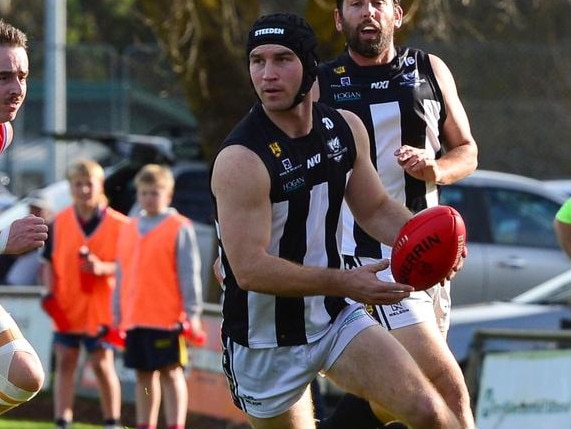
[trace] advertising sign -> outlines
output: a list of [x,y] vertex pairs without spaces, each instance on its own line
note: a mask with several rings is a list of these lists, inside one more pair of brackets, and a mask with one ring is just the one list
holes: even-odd
[[571,350],[538,350],[534,351],[499,353],[490,353],[484,359],[476,410],[476,421],[479,429],[512,429],[567,428],[571,427]]

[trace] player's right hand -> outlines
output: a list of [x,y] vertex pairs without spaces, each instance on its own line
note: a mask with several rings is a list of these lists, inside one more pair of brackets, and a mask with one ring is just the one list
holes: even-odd
[[382,281],[377,277],[376,272],[388,269],[390,264],[389,260],[385,259],[377,263],[358,267],[345,272],[351,277],[349,281],[350,287],[348,291],[348,297],[358,302],[373,305],[387,305],[394,304],[409,296],[414,289],[412,286],[393,282]]
[[11,224],[8,239],[4,253],[9,254],[20,254],[42,247],[48,236],[48,227],[43,218],[32,215],[25,216],[26,217],[16,220]]

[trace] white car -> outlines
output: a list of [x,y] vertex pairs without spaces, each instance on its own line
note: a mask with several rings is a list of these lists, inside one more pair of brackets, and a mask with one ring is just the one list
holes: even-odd
[[[175,180],[175,187],[172,204],[179,212],[192,220],[196,233],[201,256],[202,266],[203,297],[217,302],[219,293],[218,288],[210,292],[209,287],[213,282],[212,277],[212,266],[215,255],[215,232],[213,218],[213,206],[210,198],[209,187],[208,168],[206,163],[201,161],[189,161],[179,160],[171,166]],[[147,135],[145,144],[138,145],[136,141],[129,142],[132,146],[145,149],[144,155],[152,158],[142,160],[139,152],[134,151],[123,161],[111,167],[106,169],[105,189],[110,206],[126,214],[131,215],[136,212],[133,179],[139,168],[147,162],[155,162],[155,153],[164,150],[163,146],[159,146],[149,143]],[[61,180],[35,191],[40,196],[51,204],[53,214],[57,213],[72,203],[68,181]],[[0,231],[17,219],[23,217],[29,213],[29,208],[27,198],[22,198],[9,208],[0,213]]]
[[566,199],[562,194],[552,191],[541,181],[517,175],[482,170],[478,170],[470,176],[452,185],[441,186],[440,203],[455,207],[463,216],[467,229],[468,255],[463,268],[452,281],[452,306],[472,303],[507,300],[570,268],[571,263],[559,246],[552,224],[555,214]]
[[[568,270],[508,301],[502,302],[498,301],[467,305],[453,306],[451,313],[451,324],[448,336],[448,344],[456,359],[462,366],[466,364],[476,331],[484,329],[515,329],[523,331],[538,330],[558,330],[564,328],[568,328],[571,320],[571,270]],[[520,350],[534,348],[545,349],[546,342],[502,340],[491,340],[485,342],[485,351],[495,350]]]
[[567,198],[571,197],[571,179],[554,179],[550,180],[544,180],[544,182],[548,188],[556,192],[561,193],[567,197]]

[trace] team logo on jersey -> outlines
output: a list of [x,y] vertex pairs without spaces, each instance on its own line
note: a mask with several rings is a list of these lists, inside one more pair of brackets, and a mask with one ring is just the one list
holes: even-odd
[[339,66],[333,69],[333,71],[334,73],[339,75],[341,74],[345,74],[346,72],[345,66]]
[[415,88],[426,82],[425,79],[422,79],[419,77],[418,70],[413,70],[412,72],[403,74],[402,81],[400,84],[402,86],[414,87]]
[[341,86],[351,86],[351,80],[349,76],[345,76],[340,78],[340,82]]
[[343,155],[347,152],[347,148],[342,146],[339,137],[335,137],[327,141],[327,147],[329,152],[328,154],[328,158],[333,160],[339,163],[343,157]]
[[282,150],[278,142],[273,142],[268,145],[268,146],[273,155],[277,158],[279,158],[281,155],[282,154]]

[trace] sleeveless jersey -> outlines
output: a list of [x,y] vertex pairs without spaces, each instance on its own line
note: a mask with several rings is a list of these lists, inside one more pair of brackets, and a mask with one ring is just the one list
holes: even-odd
[[[388,193],[414,212],[438,204],[438,192],[436,184],[418,180],[408,175],[397,163],[394,151],[403,145],[423,148],[434,153],[436,158],[440,157],[442,129],[446,114],[443,97],[433,72],[427,53],[419,50],[399,47],[395,58],[388,64],[360,67],[352,60],[347,52],[335,59],[319,66],[318,78],[320,89],[320,101],[334,107],[353,111],[362,119],[368,131],[371,143],[371,158]],[[390,250],[381,251],[380,243],[365,234],[354,221],[350,212],[346,206],[344,210],[343,254],[376,258],[389,257]]]
[[[352,133],[347,123],[337,111],[325,105],[313,103],[313,130],[305,137],[291,139],[268,118],[260,104],[255,105],[249,113],[236,127],[227,138],[222,147],[237,144],[245,146],[257,154],[265,164],[271,179],[272,230],[268,253],[304,265],[327,267],[339,269],[341,265],[339,236],[341,232],[340,214],[346,183],[355,159],[355,144]],[[235,342],[250,348],[260,348],[306,344],[317,340],[323,336],[336,316],[346,304],[342,298],[318,296],[294,297],[282,297],[242,290],[237,283],[222,246],[220,251],[224,274],[223,321],[222,332]]]
[[121,327],[126,330],[138,327],[165,329],[172,329],[175,324],[185,320],[184,303],[178,280],[176,240],[181,228],[190,224],[191,220],[179,214],[173,213],[167,217],[147,234],[141,235],[139,228],[140,218],[135,218],[121,230],[118,242],[117,259],[121,267]]
[[113,323],[112,307],[112,296],[115,285],[115,274],[110,274],[91,277],[94,285],[88,289],[83,289],[81,272],[79,268],[79,248],[85,244],[101,261],[116,261],[117,240],[122,226],[129,221],[127,217],[109,207],[105,207],[105,214],[96,229],[90,235],[86,236],[75,213],[74,206],[69,206],[55,216],[52,233],[53,244],[52,263],[54,275],[53,291],[62,309],[66,314],[70,327],[66,333],[84,333],[90,335],[96,335],[102,326],[109,326]]

